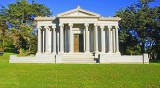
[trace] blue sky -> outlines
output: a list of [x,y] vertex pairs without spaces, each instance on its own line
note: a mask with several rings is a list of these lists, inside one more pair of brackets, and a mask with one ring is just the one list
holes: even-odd
[[[137,3],[139,1],[137,0],[34,0],[37,2],[45,5],[49,8],[50,8],[53,13],[53,16],[57,15],[59,13],[69,10],[73,9],[77,7],[78,4],[79,6],[80,4],[81,8],[92,11],[93,12],[95,12],[101,14],[103,16],[112,16],[116,13],[115,12],[124,7],[128,6],[133,3]],[[0,0],[0,4],[6,6],[10,3],[13,3],[17,0]],[[150,4],[152,6],[160,6],[160,0],[155,0],[157,1]],[[33,0],[27,0],[30,2]]]

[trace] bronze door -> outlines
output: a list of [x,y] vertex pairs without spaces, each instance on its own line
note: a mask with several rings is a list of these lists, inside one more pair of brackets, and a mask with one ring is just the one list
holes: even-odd
[[74,52],[83,52],[84,51],[83,48],[84,50],[83,45],[83,34],[74,34]]

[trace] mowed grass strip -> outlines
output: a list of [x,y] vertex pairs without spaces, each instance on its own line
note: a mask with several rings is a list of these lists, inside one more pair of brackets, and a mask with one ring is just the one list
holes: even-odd
[[10,64],[8,63],[9,57],[7,52],[4,56],[0,56],[0,88],[26,88],[24,87],[33,88],[84,88],[113,88],[117,87],[126,88],[160,88],[160,64],[156,63],[156,64],[153,63],[149,64]]

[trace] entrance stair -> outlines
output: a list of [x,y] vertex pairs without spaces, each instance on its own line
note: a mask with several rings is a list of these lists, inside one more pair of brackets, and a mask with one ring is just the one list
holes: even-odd
[[92,53],[87,54],[89,53],[66,53],[62,55],[62,63],[71,63],[75,64],[73,63],[87,64],[95,64],[96,63],[96,59],[95,61],[93,54],[92,56]]

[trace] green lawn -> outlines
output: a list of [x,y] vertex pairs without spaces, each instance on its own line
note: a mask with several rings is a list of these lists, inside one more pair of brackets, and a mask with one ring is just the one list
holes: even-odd
[[9,64],[8,61],[9,57],[7,56],[10,54],[5,54],[4,56],[0,56],[0,88],[52,88],[102,88],[131,88],[160,88],[160,64],[156,63],[152,63],[148,65],[146,64],[128,64],[130,65],[120,64]]

